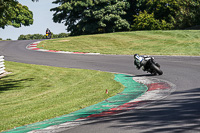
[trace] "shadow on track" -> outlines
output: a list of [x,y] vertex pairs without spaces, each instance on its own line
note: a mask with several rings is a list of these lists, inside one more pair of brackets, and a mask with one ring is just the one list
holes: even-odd
[[190,92],[186,91],[175,92],[170,95],[176,95],[176,99],[170,100],[170,101],[166,99],[150,104],[150,106],[143,108],[127,112],[128,113],[113,116],[100,118],[95,118],[99,120],[93,123],[86,124],[84,125],[89,126],[93,124],[105,124],[110,122],[114,122],[116,126],[109,125],[105,128],[115,129],[119,129],[119,131],[129,131],[147,133],[151,132],[155,133],[166,132],[175,132],[180,133],[187,132],[191,130],[196,133],[196,132],[200,132],[200,125],[199,127],[200,121],[200,88],[195,88],[188,91]]
[[143,75],[135,75],[133,76],[129,75],[131,76],[127,75],[126,77],[156,77],[161,75],[146,74],[141,74]]

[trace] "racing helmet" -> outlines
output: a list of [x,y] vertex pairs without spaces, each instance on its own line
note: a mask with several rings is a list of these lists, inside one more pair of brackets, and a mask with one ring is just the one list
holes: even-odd
[[136,56],[140,56],[138,54],[134,54],[134,59],[136,59]]

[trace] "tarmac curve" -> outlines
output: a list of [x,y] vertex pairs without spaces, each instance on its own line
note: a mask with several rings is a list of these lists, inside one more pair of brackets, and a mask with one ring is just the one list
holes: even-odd
[[153,103],[148,106],[117,115],[99,118],[92,122],[79,125],[60,132],[67,133],[75,133],[79,132],[84,133],[122,133],[147,133],[152,132],[156,133],[165,132],[174,132],[189,133],[187,132],[200,133],[200,81],[200,57],[174,56],[154,56],[156,60],[161,66],[164,73],[162,76],[152,76],[134,68],[133,63],[133,56],[121,55],[90,55],[70,54],[48,53],[36,51],[31,51],[26,49],[27,45],[36,41],[28,40],[30,41],[0,41],[0,55],[5,55],[5,60],[25,63],[43,65],[71,68],[91,69],[110,72],[125,73],[137,78],[141,77],[150,78],[154,78],[168,81],[176,85],[176,90],[167,97],[159,101]]

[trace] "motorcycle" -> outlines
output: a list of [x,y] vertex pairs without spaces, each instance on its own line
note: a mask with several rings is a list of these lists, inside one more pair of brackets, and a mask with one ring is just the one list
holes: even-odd
[[146,56],[145,58],[144,56],[144,61],[145,63],[142,67],[143,71],[147,71],[148,74],[148,72],[154,75],[158,75],[156,74],[161,75],[163,74],[163,71],[160,69],[160,65],[157,63],[155,61],[153,57]]
[[46,32],[46,39],[51,39],[51,32]]

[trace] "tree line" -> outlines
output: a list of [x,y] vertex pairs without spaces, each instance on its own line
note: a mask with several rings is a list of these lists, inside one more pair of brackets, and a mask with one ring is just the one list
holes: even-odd
[[200,11],[199,0],[137,0],[77,0],[73,1],[69,0],[56,0],[52,3],[59,4],[59,6],[50,10],[55,12],[53,16],[54,22],[63,23],[67,26],[67,30],[73,35],[89,34],[105,32],[125,31],[134,30],[157,30],[178,29],[182,29],[200,24]]
[[[136,0],[56,0],[52,3],[59,5],[56,7],[51,9],[52,12],[54,12],[53,21],[57,23],[64,23],[67,28],[67,31],[71,33],[71,35],[79,35],[88,34],[105,33],[121,31],[140,30],[162,30],[179,29],[183,29],[200,24],[200,0]],[[0,0],[0,28],[3,28],[7,25],[11,25],[15,27],[20,27],[21,25],[30,26],[33,22],[33,15],[31,11],[25,6],[21,5],[17,0]]]
[[[29,34],[27,35],[20,35],[18,38],[18,40],[29,40],[42,39],[46,39],[46,35],[38,34]],[[65,38],[69,36],[70,34],[69,33],[65,33],[55,34],[52,33],[52,38]],[[7,39],[5,40],[13,40],[9,38]],[[0,41],[4,39],[0,38]]]
[[[27,35],[20,35],[18,38],[18,40],[29,40],[42,39],[46,39],[46,35],[38,34],[29,34]],[[69,36],[69,33],[65,33],[55,34],[52,33],[52,38],[65,38]]]

